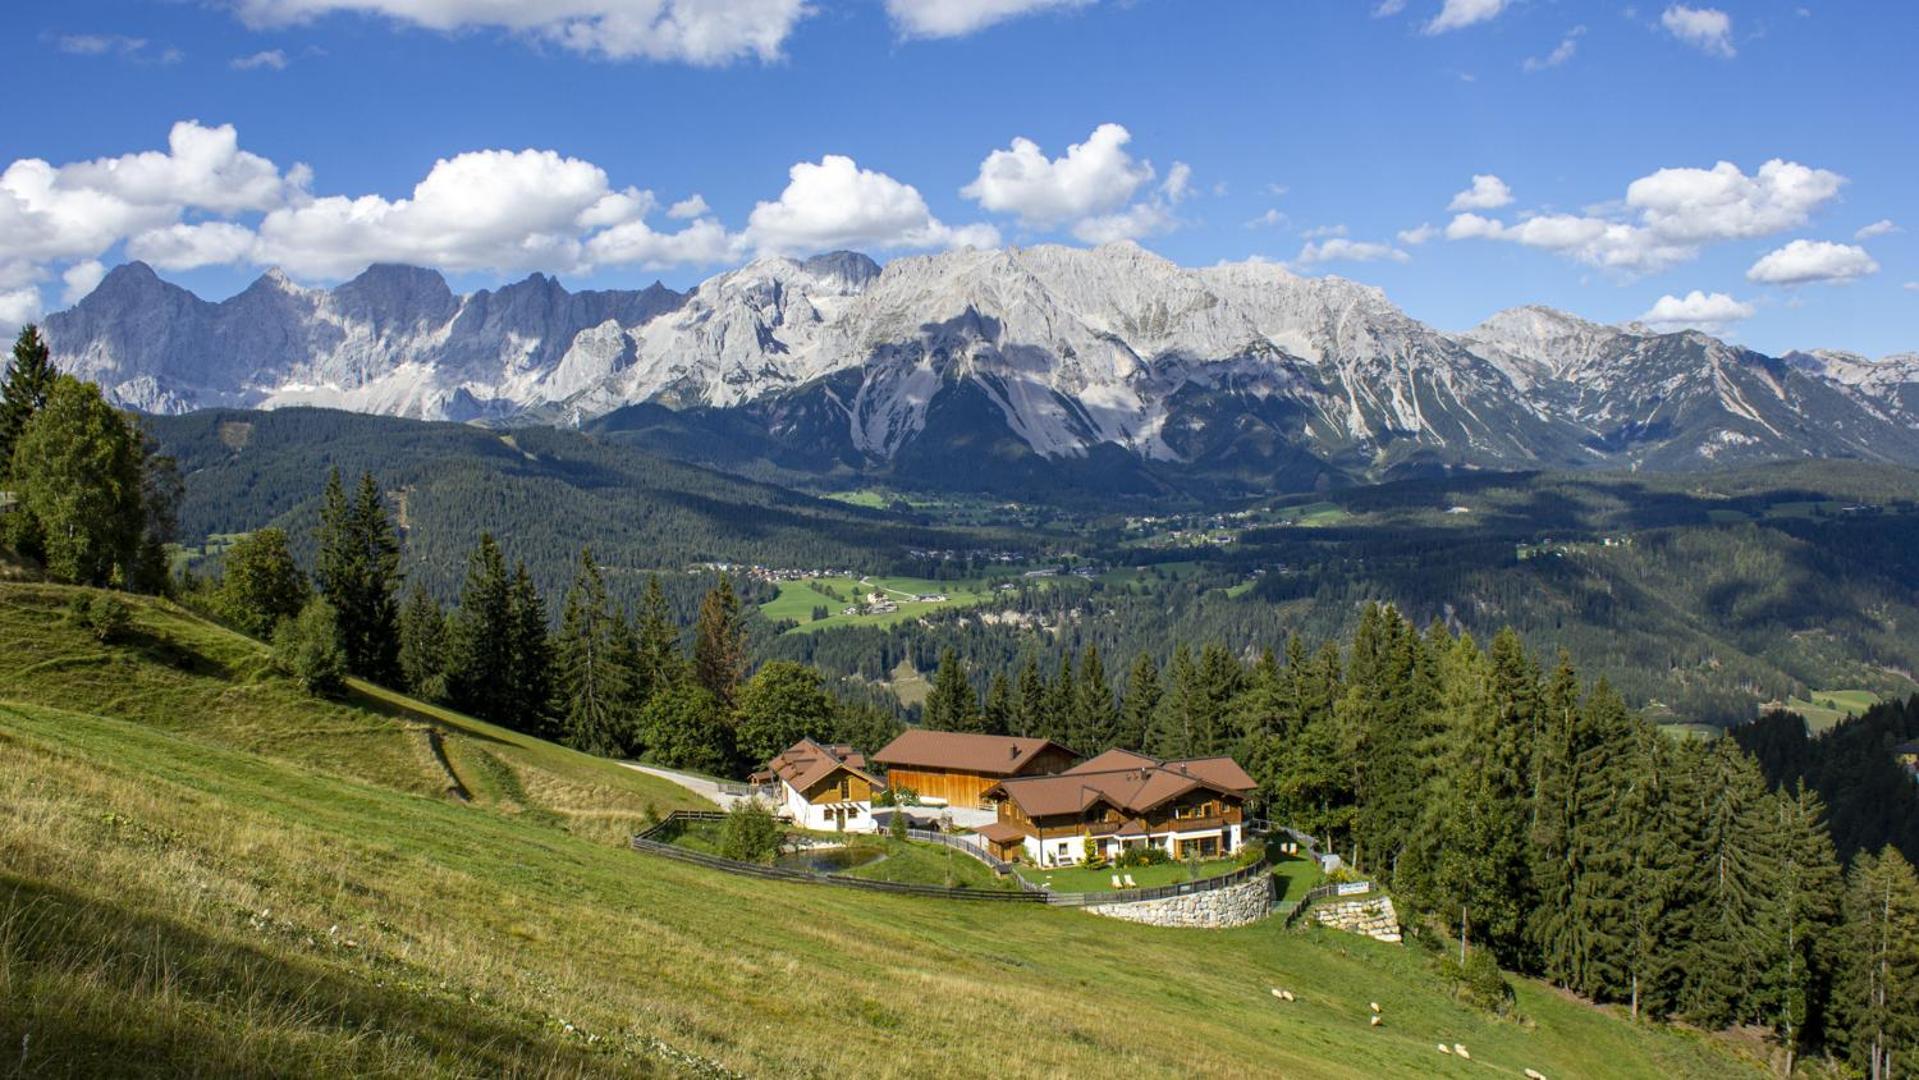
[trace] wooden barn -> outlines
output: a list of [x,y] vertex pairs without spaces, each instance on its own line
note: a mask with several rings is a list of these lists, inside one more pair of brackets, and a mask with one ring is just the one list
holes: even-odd
[[1066,747],[1046,739],[930,731],[916,728],[906,731],[869,759],[887,769],[887,786],[893,790],[910,789],[924,800],[953,806],[976,808],[988,806],[983,794],[1005,779],[1058,773],[1072,766],[1078,756]]

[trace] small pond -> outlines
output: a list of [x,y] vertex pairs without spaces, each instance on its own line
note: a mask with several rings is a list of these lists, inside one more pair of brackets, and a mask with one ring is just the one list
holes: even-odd
[[774,861],[775,867],[825,874],[839,873],[875,862],[885,857],[885,850],[878,848],[829,847],[804,850],[779,856]]

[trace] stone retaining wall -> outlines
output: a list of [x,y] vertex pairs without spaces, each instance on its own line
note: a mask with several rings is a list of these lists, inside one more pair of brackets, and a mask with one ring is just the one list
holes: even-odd
[[1210,891],[1160,899],[1084,906],[1084,910],[1095,914],[1158,926],[1200,928],[1227,928],[1247,925],[1265,918],[1272,909],[1273,881],[1272,876],[1263,874],[1238,884]]
[[1367,936],[1384,942],[1397,943],[1402,942],[1402,931],[1393,903],[1389,896],[1377,896],[1341,901],[1324,901],[1311,905],[1306,914],[1318,925]]

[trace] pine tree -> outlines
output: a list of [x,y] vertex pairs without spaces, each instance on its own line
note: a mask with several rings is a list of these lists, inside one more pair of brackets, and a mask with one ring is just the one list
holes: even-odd
[[415,586],[402,609],[399,620],[400,648],[398,662],[405,690],[414,697],[430,702],[443,701],[447,695],[448,634],[446,617],[439,605],[424,589]]
[[484,532],[469,559],[465,582],[449,633],[448,690],[453,701],[462,711],[493,722],[517,726],[513,690],[515,671],[515,628],[512,586],[501,551],[491,535]]
[[354,497],[348,498],[337,468],[330,473],[324,492],[314,577],[319,590],[336,611],[350,670],[370,680],[389,684],[398,680],[398,630],[399,544],[385,506],[383,495],[370,472],[363,474]]
[[518,729],[546,737],[554,735],[551,721],[555,696],[554,661],[545,602],[532,581],[524,561],[517,563],[510,590],[510,636],[512,655],[510,693]]
[[1696,755],[1688,745],[1678,749],[1682,761],[1689,761],[1686,810],[1679,819],[1690,826],[1689,862],[1688,949],[1684,959],[1681,1007],[1690,1018],[1711,1027],[1757,1019],[1747,1011],[1755,1000],[1762,960],[1764,911],[1778,874],[1769,840],[1765,784],[1754,761],[1727,738]]
[[632,656],[636,672],[631,680],[636,709],[642,707],[651,696],[679,682],[686,673],[686,662],[681,650],[681,634],[665,597],[658,574],[650,574],[641,600]]
[[625,711],[630,699],[624,682],[627,674],[618,657],[619,637],[603,574],[589,549],[582,549],[577,574],[565,597],[560,631],[553,647],[561,708],[561,727],[568,745],[589,753],[611,756],[624,754],[631,723]]
[[702,601],[695,629],[693,672],[695,680],[719,701],[723,709],[730,712],[735,705],[738,687],[744,675],[747,661],[744,625],[737,596],[727,575],[723,574]]
[[991,680],[982,715],[980,726],[981,731],[986,734],[1005,735],[1012,732],[1016,720],[1017,708],[1012,686],[1002,670],[994,674]]
[[1205,706],[1199,671],[1187,646],[1182,643],[1175,647],[1166,672],[1166,688],[1147,740],[1146,753],[1161,759],[1177,759],[1194,757],[1198,741],[1198,715]]
[[1011,733],[1026,737],[1034,736],[1041,730],[1047,703],[1047,688],[1045,679],[1040,671],[1037,658],[1029,653],[1024,660],[1017,680],[1015,722]]
[[922,725],[930,730],[962,732],[978,731],[979,725],[978,702],[964,666],[953,649],[942,652],[930,692],[924,704]]
[[29,324],[22,328],[13,347],[11,360],[7,368],[4,384],[0,386],[0,482],[9,476],[14,448],[28,421],[45,406],[55,381],[56,371],[50,359],[50,352],[35,325]]
[[1534,748],[1534,791],[1529,832],[1530,871],[1537,902],[1526,927],[1527,937],[1544,976],[1561,985],[1572,985],[1575,975],[1576,936],[1570,926],[1575,884],[1580,872],[1576,835],[1581,824],[1580,761],[1589,748],[1591,732],[1579,699],[1578,679],[1568,654],[1562,650],[1555,670],[1543,694],[1540,734]]
[[[1061,653],[1059,668],[1054,678],[1046,684],[1043,706],[1034,735],[1070,745],[1074,715],[1077,699],[1077,691],[1070,649]],[[1082,748],[1071,746],[1077,753],[1089,753]]]
[[1875,854],[1862,854],[1855,860],[1847,880],[1844,909],[1842,974],[1835,994],[1841,1040],[1854,1066],[1862,1069],[1871,1080],[1892,1080],[1895,1061],[1911,1061],[1919,1051],[1919,877],[1901,853],[1889,846]]
[[1836,944],[1839,905],[1844,886],[1832,842],[1824,827],[1824,808],[1817,796],[1804,788],[1768,794],[1772,820],[1767,842],[1777,855],[1764,926],[1765,943],[1762,958],[1763,1001],[1767,1020],[1787,1052],[1785,1075],[1790,1076],[1810,1023],[1824,1011],[1824,990],[1829,981],[1829,958]]
[[1120,719],[1118,709],[1097,645],[1089,645],[1082,655],[1074,692],[1073,724],[1070,744],[1083,754],[1095,755],[1118,744]]
[[1130,669],[1122,705],[1120,729],[1117,745],[1129,750],[1142,751],[1146,748],[1149,734],[1163,695],[1158,667],[1150,653],[1141,651]]

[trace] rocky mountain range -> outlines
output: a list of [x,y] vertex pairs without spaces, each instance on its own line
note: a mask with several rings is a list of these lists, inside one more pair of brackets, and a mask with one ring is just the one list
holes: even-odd
[[788,468],[849,470],[1001,489],[1050,477],[1107,487],[1199,476],[1267,490],[1431,468],[1615,467],[1678,470],[1824,455],[1919,464],[1919,354],[1875,360],[1826,350],[1771,358],[1700,333],[1600,325],[1543,307],[1513,308],[1462,334],[1443,333],[1406,316],[1373,287],[1256,262],[1186,269],[1125,242],[1088,250],[1055,246],[945,252],[879,264],[849,251],[800,260],[764,258],[681,293],[665,288],[571,293],[545,275],[461,297],[435,271],[379,265],[335,289],[305,288],[274,271],[222,303],[205,302],[135,262],[118,267],[81,303],[45,322],[57,361],[131,407],[149,411],[312,405],[432,419],[584,425],[696,459],[762,458]]

